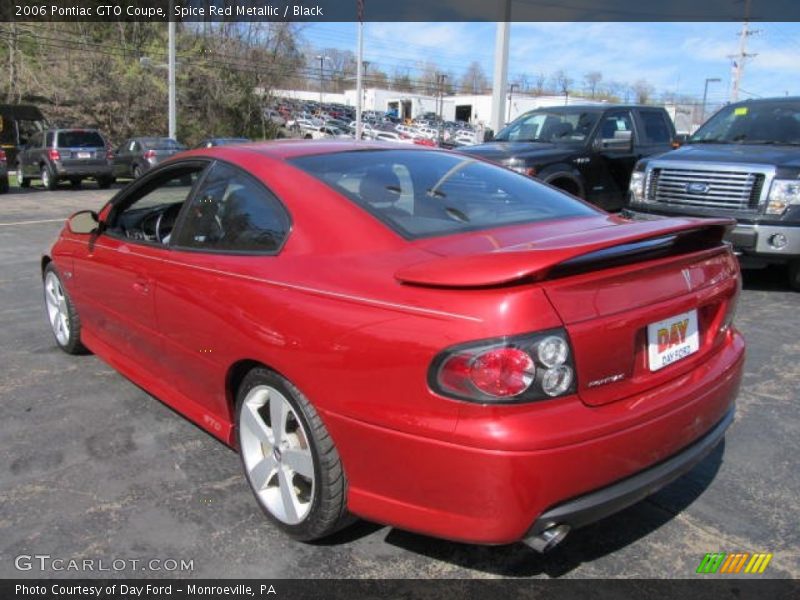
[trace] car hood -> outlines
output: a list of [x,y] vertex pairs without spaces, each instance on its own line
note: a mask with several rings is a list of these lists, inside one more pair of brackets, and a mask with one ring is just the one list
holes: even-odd
[[794,146],[734,144],[687,144],[678,149],[659,156],[658,160],[665,160],[695,162],[716,162],[725,163],[738,162],[756,164],[774,165],[784,167],[800,167],[800,147]]
[[480,157],[498,163],[505,163],[512,159],[543,158],[550,156],[563,154],[570,151],[566,147],[551,143],[537,142],[491,142],[486,144],[474,145],[459,151],[463,153]]

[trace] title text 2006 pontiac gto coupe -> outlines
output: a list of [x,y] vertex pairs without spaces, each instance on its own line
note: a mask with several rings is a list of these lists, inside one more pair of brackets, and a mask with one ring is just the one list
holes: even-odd
[[727,220],[673,219],[634,223],[612,216],[523,175],[457,153],[362,143],[290,142],[197,150],[172,159],[121,191],[100,211],[73,214],[42,265],[47,312],[59,347],[73,354],[88,348],[138,384],[240,452],[246,476],[260,506],[275,523],[300,541],[331,534],[355,515],[418,532],[475,543],[498,544],[522,540],[542,552],[560,542],[569,531],[632,504],[689,469],[718,443],[730,423],[743,365],[744,343],[732,324],[739,287],[739,266],[723,240]]

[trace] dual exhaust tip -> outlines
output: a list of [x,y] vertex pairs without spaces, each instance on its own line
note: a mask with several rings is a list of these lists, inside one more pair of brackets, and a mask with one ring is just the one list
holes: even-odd
[[571,527],[566,524],[556,524],[548,527],[538,534],[521,540],[531,548],[536,551],[543,554],[551,550],[561,543],[566,537],[570,531]]

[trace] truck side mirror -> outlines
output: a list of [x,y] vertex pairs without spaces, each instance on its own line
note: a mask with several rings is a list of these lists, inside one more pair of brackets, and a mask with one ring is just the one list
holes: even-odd
[[677,134],[673,139],[671,144],[673,148],[678,148],[683,145],[687,142],[690,136],[687,134]]
[[593,144],[593,149],[596,151],[601,151],[605,150],[612,151],[631,151],[633,144],[632,131],[615,131],[613,138],[596,138]]

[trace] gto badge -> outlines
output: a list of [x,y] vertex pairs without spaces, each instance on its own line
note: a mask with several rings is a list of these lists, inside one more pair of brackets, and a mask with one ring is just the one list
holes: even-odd
[[625,373],[619,373],[610,376],[588,382],[587,386],[588,388],[597,387],[619,381],[625,378]]

